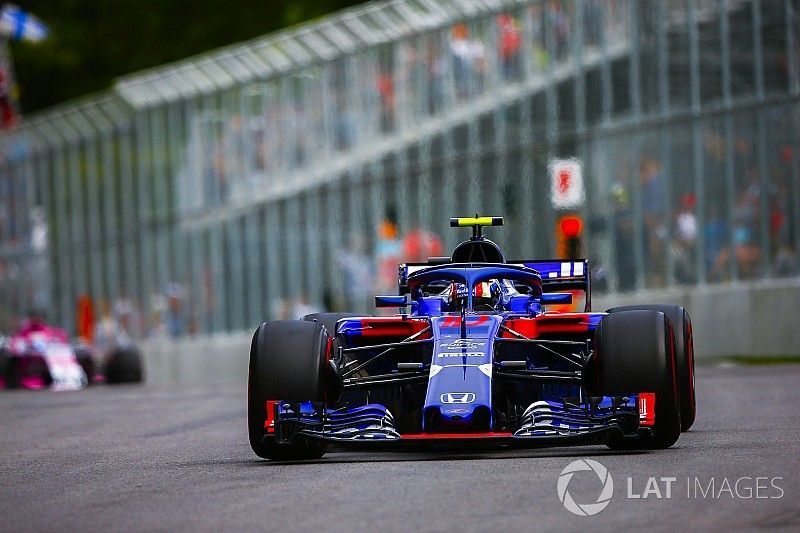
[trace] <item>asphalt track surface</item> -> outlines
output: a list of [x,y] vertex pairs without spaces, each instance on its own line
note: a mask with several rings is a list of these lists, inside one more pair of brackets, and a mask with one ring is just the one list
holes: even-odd
[[[410,531],[542,530],[675,528],[748,530],[765,528],[800,529],[800,365],[761,367],[702,367],[697,373],[699,411],[695,428],[682,436],[673,450],[619,454],[599,447],[404,453],[337,451],[317,462],[280,464],[259,460],[250,451],[245,430],[244,387],[171,389],[140,386],[98,387],[75,393],[13,391],[0,394],[0,531],[127,530]],[[607,467],[614,480],[614,497],[600,514],[590,517],[573,516],[560,503],[556,488],[557,478],[566,465],[579,458],[595,459]],[[568,489],[578,503],[594,502],[602,483],[589,472],[576,474]],[[650,477],[674,477],[671,498],[667,500],[665,482],[658,481],[662,498],[628,499],[627,477],[631,477],[631,494],[642,495]],[[698,478],[707,495],[687,493],[686,479]],[[722,490],[725,478],[731,487],[742,477],[737,498]],[[756,484],[768,487],[759,491],[763,499],[747,498],[749,484],[755,494]],[[756,477],[774,478],[779,491]],[[712,477],[717,486],[707,490]]]

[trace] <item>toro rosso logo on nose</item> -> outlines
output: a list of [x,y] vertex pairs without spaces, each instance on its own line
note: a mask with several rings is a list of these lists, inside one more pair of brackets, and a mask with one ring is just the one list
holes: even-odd
[[475,401],[475,394],[470,392],[451,392],[442,394],[440,399],[443,404],[466,404],[471,403]]

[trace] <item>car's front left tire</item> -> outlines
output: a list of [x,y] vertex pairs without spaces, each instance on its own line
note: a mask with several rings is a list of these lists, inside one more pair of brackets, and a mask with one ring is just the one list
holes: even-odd
[[646,304],[647,305],[626,306],[609,309],[607,313],[613,313],[634,310],[651,310],[663,312],[671,322],[675,336],[675,354],[677,369],[677,377],[679,388],[681,419],[681,431],[688,431],[694,423],[696,416],[696,404],[694,370],[694,353],[692,324],[688,313],[685,308],[676,305]]
[[[625,396],[635,393],[655,393],[655,420],[651,438],[635,442],[632,447],[667,449],[677,441],[681,431],[680,404],[675,355],[674,337],[671,322],[663,312],[652,310],[631,310],[617,312],[604,316],[595,332],[594,352],[592,356],[591,375],[585,376],[592,394],[607,396]],[[614,443],[610,443],[611,448],[620,447]]]

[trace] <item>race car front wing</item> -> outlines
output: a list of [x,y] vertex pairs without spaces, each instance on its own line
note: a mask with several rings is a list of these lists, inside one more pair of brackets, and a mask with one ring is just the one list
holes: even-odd
[[371,447],[378,446],[404,446],[440,444],[487,444],[516,446],[562,446],[606,443],[626,437],[637,437],[639,430],[639,414],[634,400],[605,398],[588,403],[579,404],[551,401],[538,401],[529,406],[520,418],[520,426],[514,431],[498,431],[475,433],[399,433],[395,425],[394,416],[384,405],[370,404],[351,408],[346,406],[331,408],[322,403],[270,402],[270,407],[275,410],[268,419],[267,438],[275,438],[278,444],[288,444],[297,439],[315,439],[338,445]]

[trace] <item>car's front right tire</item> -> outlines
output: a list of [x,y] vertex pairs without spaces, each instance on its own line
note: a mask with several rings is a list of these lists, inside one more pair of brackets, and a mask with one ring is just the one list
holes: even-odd
[[250,353],[248,384],[248,429],[251,448],[259,457],[276,460],[296,460],[321,458],[327,447],[322,443],[297,436],[289,443],[277,443],[275,436],[265,429],[267,401],[287,401],[291,402],[320,401],[325,400],[325,382],[328,341],[327,331],[321,323],[299,320],[267,321],[260,325],[253,336]]

